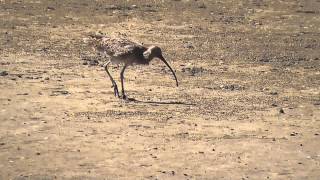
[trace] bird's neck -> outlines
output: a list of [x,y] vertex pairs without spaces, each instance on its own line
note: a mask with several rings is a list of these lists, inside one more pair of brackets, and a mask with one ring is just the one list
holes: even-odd
[[144,58],[146,62],[150,62],[154,57],[153,58],[152,54],[151,54],[146,55],[148,56],[144,55]]

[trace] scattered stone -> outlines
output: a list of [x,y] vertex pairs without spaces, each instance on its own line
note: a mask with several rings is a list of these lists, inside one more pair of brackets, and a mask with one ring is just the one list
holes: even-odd
[[50,6],[49,7],[48,5],[47,10],[55,10],[55,8]]
[[181,69],[182,72],[186,72],[190,73],[191,76],[195,76],[196,74],[204,72],[204,68],[200,67],[197,67],[190,64],[187,65],[187,66]]
[[277,107],[278,105],[274,103],[270,105],[273,107]]
[[270,95],[278,95],[278,92],[270,92]]
[[55,91],[52,91],[52,94],[49,96],[54,96],[63,95],[67,95],[70,93],[68,91],[64,90],[59,90]]
[[33,79],[35,78],[31,76],[27,76],[24,78],[29,79]]
[[186,42],[183,46],[184,48],[193,49],[195,48],[192,44],[191,42]]
[[108,5],[104,8],[107,10],[120,10],[120,8],[118,6],[114,5]]
[[285,113],[283,109],[284,108],[280,108],[279,113],[284,114]]
[[95,66],[99,64],[99,61],[97,60],[93,60],[89,61],[89,63],[90,66]]
[[228,85],[221,85],[220,88],[223,89],[232,91],[237,90],[244,90],[245,88],[243,86],[235,84],[232,84]]
[[7,76],[8,74],[8,72],[6,71],[1,71],[0,69],[0,76]]
[[291,135],[289,136],[295,136],[299,134],[295,132],[293,132],[289,134]]
[[39,152],[37,152],[36,155],[41,155],[41,153]]

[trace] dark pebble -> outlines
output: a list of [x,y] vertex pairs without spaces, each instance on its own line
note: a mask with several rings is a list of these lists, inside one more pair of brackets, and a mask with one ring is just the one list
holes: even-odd
[[284,110],[282,108],[278,111],[283,114],[284,114]]
[[48,5],[47,10],[55,10],[55,8],[50,6],[49,7]]
[[6,71],[0,71],[0,76],[7,76],[8,74],[8,72]]
[[270,105],[273,107],[277,107],[278,105],[274,103]]
[[278,93],[276,92],[270,92],[270,95],[278,95]]
[[289,134],[291,135],[289,136],[295,136],[299,134],[295,132],[293,132]]

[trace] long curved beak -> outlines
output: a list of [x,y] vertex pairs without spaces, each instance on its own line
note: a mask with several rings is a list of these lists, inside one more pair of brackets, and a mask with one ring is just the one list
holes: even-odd
[[158,58],[163,61],[171,71],[174,77],[176,82],[176,86],[178,87],[178,81],[174,71],[173,70],[167,62],[162,55]]

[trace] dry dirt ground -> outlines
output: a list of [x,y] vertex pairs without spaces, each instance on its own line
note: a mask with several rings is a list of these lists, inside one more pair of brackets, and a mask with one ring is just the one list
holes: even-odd
[[[314,0],[220,0],[203,1],[189,0],[118,1],[86,0],[0,0],[0,89],[0,179],[36,180],[67,179],[261,179],[320,179],[320,37],[320,0]],[[163,49],[164,55],[176,71],[181,86],[176,87],[170,72],[161,62],[156,60],[149,66],[130,67],[125,73],[128,96],[137,100],[128,102],[114,98],[111,83],[101,65],[104,61],[82,42],[89,33],[98,31],[117,36],[126,36],[130,39],[148,44],[155,44]],[[120,67],[115,66],[111,70],[118,81]]]

